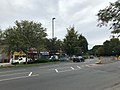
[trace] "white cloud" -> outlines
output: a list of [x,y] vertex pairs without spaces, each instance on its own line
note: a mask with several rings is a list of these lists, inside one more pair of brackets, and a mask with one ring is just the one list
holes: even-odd
[[51,21],[52,17],[55,17],[55,36],[58,38],[63,39],[67,32],[66,29],[67,28],[70,26],[74,25],[76,30],[80,33],[83,33],[87,39],[91,48],[91,45],[100,44],[105,40],[109,38],[110,32],[108,29],[109,28],[100,28],[100,29],[96,26],[97,24],[97,18],[96,14],[97,14],[99,10],[105,8],[108,4],[109,6],[109,2],[115,2],[116,0],[76,0],[0,0],[0,25],[2,29],[8,28],[9,26],[13,26],[15,21],[18,20],[22,20],[26,19],[27,20],[31,20],[35,21],[40,22],[44,25],[43,26],[47,28],[48,37],[49,37],[50,39],[52,30],[51,29]]

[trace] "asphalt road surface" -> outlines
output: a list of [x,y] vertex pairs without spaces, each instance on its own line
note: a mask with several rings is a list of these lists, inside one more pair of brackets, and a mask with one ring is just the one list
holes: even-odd
[[110,90],[110,88],[114,87],[120,84],[120,61],[118,61],[113,63],[105,64],[101,64],[99,65],[94,63],[97,62],[93,59],[90,60],[85,61],[87,62],[76,63],[70,62],[62,62],[58,64],[49,65],[33,67],[19,68],[8,68],[0,69],[0,90]]

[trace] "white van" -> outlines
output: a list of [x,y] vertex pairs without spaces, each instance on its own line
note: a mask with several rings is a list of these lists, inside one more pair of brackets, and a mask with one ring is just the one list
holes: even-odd
[[[25,63],[26,61],[26,57],[18,57],[17,61],[16,59],[15,61],[13,58],[10,59],[10,63],[13,64],[18,64]],[[29,61],[31,60],[27,58],[27,62]]]

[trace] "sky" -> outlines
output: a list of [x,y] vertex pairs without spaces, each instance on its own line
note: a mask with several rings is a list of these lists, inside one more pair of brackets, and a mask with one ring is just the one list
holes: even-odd
[[101,28],[97,27],[98,21],[97,23],[97,19],[98,17],[96,15],[100,9],[104,9],[107,6],[109,6],[109,2],[114,2],[117,0],[0,0],[0,27],[3,31],[4,30],[15,25],[14,21],[19,20],[17,21],[26,20],[37,22],[38,22],[42,23],[43,27],[47,28],[47,30],[48,38],[52,38],[52,28],[51,24],[52,22],[52,18],[56,17],[55,18],[54,22],[55,24],[55,29],[54,36],[61,40],[66,37],[65,36],[67,33],[67,28],[71,27],[69,26],[74,26],[76,31],[78,31],[78,33],[84,35],[87,40],[89,45],[89,49],[90,49],[95,45],[99,45],[103,44],[103,42],[110,39],[110,31],[108,27],[103,27]]

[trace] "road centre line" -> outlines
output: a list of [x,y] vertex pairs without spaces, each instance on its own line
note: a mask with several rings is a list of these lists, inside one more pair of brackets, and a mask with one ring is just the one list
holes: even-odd
[[[66,66],[68,67],[55,67],[58,69],[67,69],[68,68],[69,69],[71,67]],[[51,69],[47,69],[50,70],[56,70],[53,68]]]
[[66,70],[62,71],[57,72],[59,73],[66,72],[72,71],[74,70]]
[[9,76],[15,75],[26,74],[30,72],[23,72],[21,73],[16,73],[12,74],[0,75],[0,77]]
[[[18,79],[26,78],[30,76],[20,76],[22,77],[17,77],[4,79],[1,79],[0,82],[5,81],[13,80]],[[39,74],[34,74],[36,75],[32,75],[31,77],[39,76]]]

